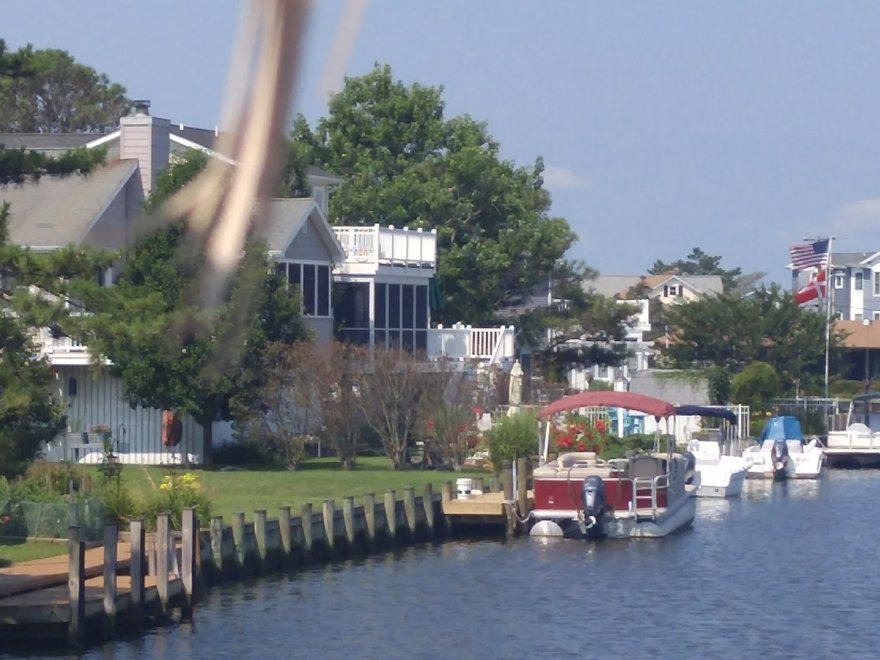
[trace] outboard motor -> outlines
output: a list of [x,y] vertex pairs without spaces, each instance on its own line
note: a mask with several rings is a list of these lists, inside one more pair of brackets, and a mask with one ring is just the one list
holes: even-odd
[[774,480],[786,479],[786,468],[789,461],[789,454],[787,444],[784,440],[776,440],[773,445],[771,454]]
[[695,469],[696,461],[695,455],[691,451],[687,451],[682,454],[682,458],[684,462],[684,483],[688,485],[692,484],[696,473]]
[[606,510],[605,500],[604,485],[602,478],[597,475],[589,475],[584,479],[583,486],[583,502],[584,524],[586,530],[586,534],[591,537],[601,536],[603,533],[605,510]]

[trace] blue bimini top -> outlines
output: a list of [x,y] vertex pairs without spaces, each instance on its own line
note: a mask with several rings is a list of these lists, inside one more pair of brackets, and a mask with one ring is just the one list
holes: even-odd
[[803,435],[800,422],[798,418],[793,416],[780,416],[770,418],[764,428],[760,438],[760,442],[770,439],[773,440],[796,440],[803,442]]

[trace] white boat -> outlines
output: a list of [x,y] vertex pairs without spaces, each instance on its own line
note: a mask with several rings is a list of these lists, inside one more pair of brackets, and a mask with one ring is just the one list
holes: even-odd
[[[533,523],[530,536],[558,536],[590,539],[643,537],[660,538],[692,525],[696,510],[694,499],[685,486],[693,477],[693,457],[674,453],[670,450],[602,461],[592,452],[569,452],[533,470],[534,508],[529,515]],[[673,415],[673,407],[664,401],[627,392],[586,392],[563,398],[542,409],[541,416],[547,418],[562,412],[589,407],[611,407],[638,410],[662,419]],[[549,431],[540,455],[547,457]]]
[[743,453],[743,458],[751,461],[748,473],[748,478],[759,478],[779,480],[792,479],[816,479],[821,475],[825,460],[824,451],[816,438],[805,444],[799,420],[792,416],[780,416],[769,418],[757,445],[747,448]]
[[[726,428],[721,428],[719,440],[701,439],[691,439],[686,448],[695,458],[695,477],[688,487],[697,497],[714,497],[723,498],[740,496],[750,463],[748,459],[737,456],[725,456],[722,452],[723,434]],[[675,407],[675,415],[710,417],[722,419],[722,424],[727,428],[733,428],[737,423],[737,416],[732,411],[719,407],[686,405]]]
[[[851,400],[847,416],[845,430],[839,431],[829,431],[825,443],[825,454],[829,467],[880,467],[880,432],[872,432],[872,423],[870,411],[872,401],[880,398],[880,391],[856,396]],[[864,422],[853,422],[856,413]]]

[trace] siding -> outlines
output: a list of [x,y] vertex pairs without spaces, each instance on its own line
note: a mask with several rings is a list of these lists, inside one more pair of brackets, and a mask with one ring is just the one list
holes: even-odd
[[323,262],[329,264],[331,260],[330,252],[321,237],[314,220],[314,215],[311,215],[294,239],[283,257],[287,259]]

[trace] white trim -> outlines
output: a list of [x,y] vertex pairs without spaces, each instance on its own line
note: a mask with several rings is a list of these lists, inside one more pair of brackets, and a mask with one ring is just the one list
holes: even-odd
[[221,161],[231,165],[237,165],[236,161],[196,142],[187,139],[170,132],[169,139],[181,145],[191,149],[197,150]]
[[102,145],[106,143],[114,140],[120,138],[121,134],[121,129],[120,129],[113,132],[100,137],[85,144],[85,148],[94,148]]

